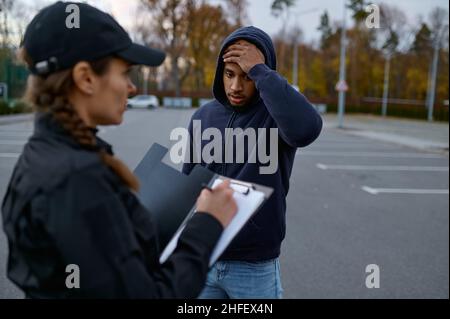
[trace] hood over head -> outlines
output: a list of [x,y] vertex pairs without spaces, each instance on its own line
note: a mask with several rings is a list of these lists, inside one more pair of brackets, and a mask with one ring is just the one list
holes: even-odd
[[222,104],[229,107],[229,102],[224,89],[223,78],[224,65],[223,56],[226,49],[232,44],[239,40],[245,40],[257,46],[265,56],[265,63],[270,69],[276,70],[276,55],[273,43],[269,35],[260,29],[252,26],[244,27],[238,29],[231,34],[224,40],[218,59],[216,71],[213,88],[214,97]]

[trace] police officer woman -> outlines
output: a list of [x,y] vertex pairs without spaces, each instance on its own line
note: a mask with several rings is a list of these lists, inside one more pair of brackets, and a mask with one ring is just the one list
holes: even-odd
[[[133,191],[138,191],[138,181],[131,171],[113,155],[111,146],[97,136],[96,125],[111,125],[121,123],[128,96],[137,90],[128,76],[131,64],[160,65],[166,56],[161,52],[132,43],[128,35],[111,16],[86,4],[58,2],[41,10],[28,26],[24,38],[21,53],[32,74],[29,78],[26,96],[36,109],[34,133],[26,145],[14,169],[2,206],[3,224],[9,244],[8,277],[25,292],[28,298],[195,298],[205,283],[210,255],[224,227],[230,222],[237,209],[229,184],[224,183],[212,191],[203,191],[197,201],[197,213],[187,225],[179,240],[177,249],[163,265],[158,263],[159,250],[154,220],[137,199]],[[80,27],[67,27],[67,5],[78,6],[80,17]],[[75,265],[79,270],[80,280],[78,288],[67,287],[68,265]]]

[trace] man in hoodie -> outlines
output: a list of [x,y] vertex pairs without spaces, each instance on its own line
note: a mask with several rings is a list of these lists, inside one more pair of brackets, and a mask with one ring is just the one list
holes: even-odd
[[[279,261],[281,243],[285,236],[285,227],[286,197],[288,193],[290,177],[297,148],[309,145],[319,136],[322,128],[322,121],[320,116],[304,96],[293,88],[276,70],[276,53],[271,39],[266,33],[256,27],[244,27],[237,30],[225,39],[218,60],[213,90],[214,100],[198,109],[192,117],[189,127],[191,138],[202,135],[208,129],[219,130],[223,136],[229,135],[231,129],[241,133],[233,133],[232,140],[237,139],[235,145],[245,146],[245,136],[250,142],[251,130],[257,135],[258,145],[236,148],[236,157],[243,156],[244,160],[231,162],[225,158],[230,146],[226,137],[219,156],[222,160],[217,160],[217,154],[213,155],[215,160],[206,160],[202,157],[200,164],[217,173],[228,177],[256,183],[274,188],[274,192],[271,197],[251,219],[236,237],[209,273],[206,285],[199,297],[204,298],[282,298]],[[249,160],[256,152],[255,148],[263,147],[271,153],[275,152],[276,165],[274,169],[262,170],[267,162],[262,163],[261,158],[254,162]],[[202,139],[200,145],[191,146],[191,155],[200,154],[208,141]],[[195,165],[192,160],[183,165],[183,172],[189,174]],[[268,137],[274,130],[278,133],[275,139]]]

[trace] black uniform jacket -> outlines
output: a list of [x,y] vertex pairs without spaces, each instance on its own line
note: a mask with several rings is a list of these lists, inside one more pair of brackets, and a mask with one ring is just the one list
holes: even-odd
[[[3,226],[9,242],[8,277],[25,292],[28,298],[195,298],[200,292],[206,279],[209,258],[223,228],[217,220],[209,214],[197,213],[188,224],[179,240],[177,249],[162,266],[158,261],[160,252],[155,225],[151,215],[139,202],[136,197],[111,169],[101,162],[98,152],[84,149],[54,121],[51,115],[46,113],[36,113],[34,133],[26,145],[15,167],[2,206]],[[69,265],[77,265],[79,270],[79,288],[72,288],[75,282],[76,268],[65,268]],[[98,145],[112,154],[111,146],[97,137]]]

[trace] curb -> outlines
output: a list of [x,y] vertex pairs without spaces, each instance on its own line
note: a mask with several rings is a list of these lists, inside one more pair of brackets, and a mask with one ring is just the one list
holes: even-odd
[[0,116],[0,125],[10,124],[22,122],[25,122],[33,120],[34,116],[34,114],[32,113],[27,113],[29,114],[12,115],[8,115]]
[[393,134],[371,131],[367,131],[356,129],[346,128],[342,129],[338,128],[334,128],[344,133],[355,136],[364,137],[369,139],[391,143],[412,148],[423,151],[433,152],[442,154],[449,155],[449,147],[448,143],[433,142],[428,140],[424,140],[403,136],[397,134]]

